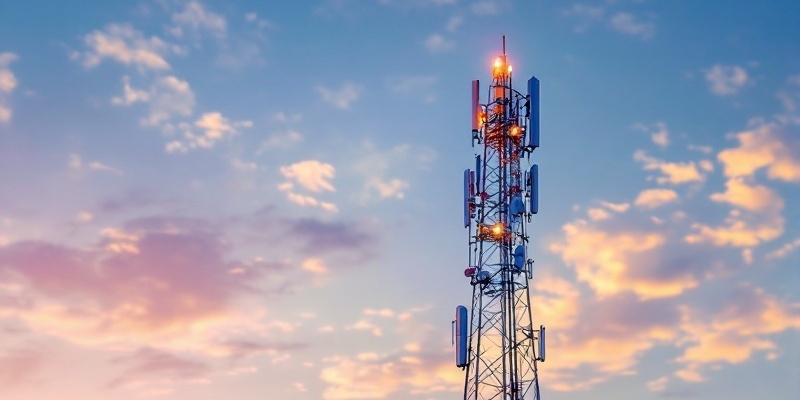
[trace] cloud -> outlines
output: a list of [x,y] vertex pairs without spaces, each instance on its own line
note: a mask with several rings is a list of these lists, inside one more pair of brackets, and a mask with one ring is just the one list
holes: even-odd
[[[130,221],[124,229],[106,229],[102,238],[93,246],[83,249],[62,246],[41,241],[20,241],[0,248],[0,274],[4,281],[20,284],[31,300],[26,307],[2,305],[1,313],[17,318],[38,332],[87,346],[105,348],[121,344],[157,342],[162,346],[191,346],[218,323],[238,323],[233,301],[252,291],[257,283],[262,290],[267,290],[265,278],[277,286],[283,285],[283,265],[231,259],[226,258],[229,247],[216,228],[201,220],[151,218]],[[206,345],[193,349],[201,351]]]
[[87,168],[91,170],[109,172],[113,173],[117,175],[124,175],[124,173],[120,170],[97,161],[93,161],[87,164],[85,164],[80,156],[76,154],[70,154],[69,157],[68,165],[71,169],[79,171]]
[[27,348],[13,348],[0,353],[0,387],[7,388],[11,388],[31,381],[37,372],[45,362],[46,356],[39,350]]
[[705,77],[709,85],[712,92],[720,96],[727,96],[736,94],[741,89],[750,81],[747,73],[741,66],[728,66],[717,64],[705,71]]
[[730,178],[742,176],[746,177],[763,168],[770,179],[800,183],[800,137],[797,133],[799,124],[778,121],[772,122],[766,122],[756,121],[755,125],[749,130],[730,135],[739,142],[737,147],[726,149],[718,153],[718,160],[722,163],[725,176]]
[[587,30],[592,25],[603,18],[605,11],[605,7],[595,7],[583,4],[573,4],[570,8],[562,10],[561,15],[575,19],[578,21],[572,30],[577,33],[581,33]]
[[362,191],[358,195],[359,202],[366,203],[376,199],[404,199],[407,190],[412,186],[407,180],[396,177],[387,177],[396,165],[407,162],[413,155],[417,155],[416,165],[424,167],[436,156],[424,148],[412,154],[409,144],[402,144],[385,151],[379,151],[371,142],[365,142],[362,146],[362,150],[353,167],[354,171],[365,179]]
[[318,258],[311,258],[306,260],[301,264],[301,268],[314,274],[325,274],[328,272],[328,268],[324,264],[322,259]]
[[13,92],[18,84],[15,76],[9,66],[11,63],[19,58],[16,54],[8,52],[2,52],[0,55],[0,123],[9,123],[13,114],[11,109],[8,105],[7,96]]
[[574,268],[578,281],[585,282],[602,298],[621,293],[632,292],[642,299],[672,297],[697,286],[703,274],[701,266],[704,261],[701,254],[689,252],[685,249],[673,249],[680,241],[666,234],[664,228],[656,226],[640,227],[629,221],[635,221],[637,216],[629,216],[626,220],[620,221],[613,219],[589,222],[582,220],[577,220],[563,225],[564,238],[550,245],[550,250],[559,255],[566,264]]
[[281,224],[284,228],[285,234],[292,238],[292,243],[298,245],[301,252],[306,255],[319,257],[336,253],[349,253],[354,252],[360,255],[361,259],[371,258],[375,253],[375,248],[380,238],[379,234],[368,224],[348,221],[323,221],[307,218],[291,220],[285,220]]
[[497,0],[481,0],[473,3],[470,7],[470,9],[474,14],[482,16],[487,15],[496,15],[499,11],[499,5]]
[[544,365],[549,386],[552,390],[561,391],[587,390],[616,376],[631,375],[635,370],[641,356],[656,346],[671,343],[677,336],[674,327],[679,321],[680,316],[676,309],[670,306],[670,299],[653,299],[644,301],[630,294],[622,294],[601,298],[583,297],[575,285],[564,279],[545,274],[535,281],[531,301],[532,313],[553,332],[548,337],[548,351],[557,357],[550,357]]
[[73,59],[81,59],[84,66],[88,68],[96,67],[105,59],[109,59],[124,65],[134,66],[141,70],[165,70],[170,69],[170,65],[164,58],[167,54],[177,52],[177,48],[154,36],[147,38],[140,32],[128,24],[109,24],[104,31],[96,30],[84,37],[84,42],[89,50],[83,53],[73,53]]
[[109,389],[116,389],[131,384],[142,386],[142,380],[147,378],[163,380],[164,379],[184,381],[201,377],[209,373],[211,368],[202,362],[179,356],[163,351],[151,348],[142,348],[132,355],[119,356],[112,359],[112,364],[124,365],[124,370],[121,375],[111,381],[105,386]]
[[328,191],[335,192],[335,189],[329,180],[334,178],[335,174],[335,169],[332,165],[315,160],[306,160],[286,166],[280,166],[280,173],[286,178],[297,182],[306,189],[316,193],[324,191]]
[[263,151],[273,149],[285,149],[290,147],[297,143],[302,142],[304,139],[303,135],[298,132],[291,130],[283,133],[277,133],[270,136],[262,142],[259,151]]
[[647,155],[645,151],[641,150],[637,150],[634,154],[634,160],[643,163],[644,170],[652,170],[661,172],[662,176],[656,178],[656,181],[661,184],[669,183],[675,185],[685,183],[702,181],[703,177],[698,170],[695,162],[679,163],[672,163],[663,161]]
[[718,202],[722,202],[737,206],[750,211],[765,211],[769,209],[782,209],[784,204],[783,200],[778,193],[762,185],[751,185],[741,178],[731,178],[726,183],[726,191],[722,193],[715,193],[710,196],[711,200]]
[[221,37],[225,36],[227,28],[227,22],[224,17],[220,15],[207,10],[203,5],[196,1],[190,1],[185,4],[184,9],[180,12],[172,14],[171,20],[177,25],[170,31],[177,37],[183,36],[183,28],[189,28],[196,33],[202,30],[206,30],[217,36]]
[[440,52],[444,52],[453,49],[455,46],[454,42],[448,40],[440,34],[433,34],[425,39],[424,43],[424,47],[428,50],[435,53]]
[[330,212],[338,212],[338,207],[333,203],[321,201],[312,196],[295,193],[290,191],[291,187],[289,187],[285,190],[283,186],[280,189],[286,191],[288,200],[293,203],[302,206],[306,206],[317,207]]
[[111,99],[112,104],[119,105],[130,105],[139,102],[145,102],[149,101],[150,97],[150,93],[148,91],[133,89],[130,84],[130,78],[127,76],[123,76],[123,95],[119,97],[115,97]]
[[664,122],[657,122],[649,126],[645,124],[640,124],[638,123],[633,126],[633,128],[641,131],[646,133],[650,133],[652,142],[657,145],[661,147],[667,147],[670,142],[669,133],[667,126]]
[[[363,309],[363,317],[349,327],[352,329],[369,331],[379,343],[381,351],[371,351],[363,347],[361,352],[351,355],[336,355],[323,359],[323,366],[319,377],[326,386],[322,394],[323,399],[364,399],[383,398],[402,393],[431,396],[436,393],[456,392],[460,390],[459,383],[463,384],[464,373],[452,364],[452,351],[449,345],[443,345],[433,338],[436,331],[433,327],[412,318],[420,309],[412,309],[400,312],[389,309]],[[395,343],[402,341],[402,345],[386,345],[391,339]]]
[[683,337],[679,342],[684,349],[682,354],[674,360],[684,365],[675,375],[686,381],[704,381],[703,372],[709,367],[720,363],[739,364],[748,360],[758,351],[776,354],[779,349],[769,336],[789,330],[800,330],[800,303],[784,303],[774,296],[761,289],[747,285],[740,285],[731,291],[722,307],[704,312],[693,307],[685,306],[681,308],[682,320],[680,327],[683,332]]
[[776,259],[780,259],[786,257],[790,253],[800,248],[800,238],[799,238],[785,244],[781,247],[767,254],[766,259],[771,260]]
[[161,127],[168,132],[176,129],[169,121],[175,116],[189,117],[192,113],[195,103],[195,95],[188,83],[174,76],[168,75],[156,78],[148,90],[137,89],[131,86],[129,76],[123,77],[123,95],[111,98],[111,104],[122,106],[130,106],[137,103],[147,103],[149,107],[149,115],[141,119],[141,124],[145,126]]
[[359,353],[355,357],[339,356],[331,357],[325,360],[326,366],[320,371],[320,378],[327,386],[322,395],[325,400],[383,398],[404,389],[413,394],[428,394],[446,392],[455,392],[459,390],[459,383],[463,383],[463,372],[453,366],[449,358],[442,354],[427,355],[400,350],[395,353],[382,354],[371,352]]
[[739,142],[739,146],[719,151],[718,158],[723,166],[723,173],[727,178],[725,192],[714,193],[709,197],[716,202],[727,203],[736,208],[730,211],[723,224],[716,227],[700,222],[692,224],[693,233],[686,235],[685,239],[689,244],[710,243],[719,246],[751,247],[779,238],[784,232],[784,219],[781,213],[785,203],[780,195],[769,187],[755,183],[757,170],[766,169],[766,178],[789,182],[800,182],[800,157],[800,140],[792,136],[792,129],[796,127],[789,121],[779,119],[775,122],[768,123],[756,121],[752,129],[733,135]]
[[16,79],[13,73],[10,71],[9,66],[11,62],[15,61],[19,58],[16,54],[8,52],[0,53],[0,92],[5,93],[12,93],[16,87],[17,83]]
[[445,27],[447,31],[451,32],[455,32],[457,31],[459,26],[463,24],[464,20],[463,17],[459,16],[454,16],[447,20],[448,21]]
[[350,109],[351,104],[357,100],[363,91],[362,88],[352,83],[344,83],[337,91],[324,86],[318,86],[314,89],[321,95],[323,100],[337,108],[345,110]]
[[[170,153],[175,152],[185,152],[191,149],[202,148],[210,149],[220,141],[234,136],[238,133],[240,128],[248,128],[252,127],[252,122],[247,120],[241,121],[231,121],[219,112],[209,112],[204,114],[197,120],[196,120],[193,127],[185,123],[178,124],[178,128],[183,132],[183,140],[176,140],[171,142],[166,145],[166,151]],[[198,133],[194,129],[198,129],[202,132]]]
[[389,198],[404,199],[404,191],[408,189],[411,185],[407,182],[396,178],[385,182],[377,178],[374,178],[367,181],[366,185],[367,187],[375,190],[381,198]]
[[394,77],[387,80],[387,85],[392,93],[393,93],[405,96],[417,96],[421,97],[427,102],[434,102],[436,98],[435,94],[432,88],[438,80],[436,77],[430,76],[405,76],[403,77]]
[[649,209],[653,209],[677,200],[678,196],[676,192],[670,189],[647,189],[640,192],[634,203],[637,206]]
[[694,232],[685,236],[685,242],[692,244],[712,243],[717,246],[751,247],[776,239],[783,234],[784,219],[780,214],[780,209],[773,209],[763,213],[751,213],[744,215],[738,210],[732,210],[721,226],[713,227],[704,223],[696,222],[691,225]]
[[650,22],[642,22],[633,15],[629,13],[619,12],[612,16],[609,22],[612,29],[618,32],[638,37],[644,40],[651,38],[655,34],[656,28],[654,23]]

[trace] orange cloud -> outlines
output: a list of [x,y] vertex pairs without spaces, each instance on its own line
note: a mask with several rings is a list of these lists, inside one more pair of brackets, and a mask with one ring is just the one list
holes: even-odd
[[677,200],[678,196],[676,192],[670,189],[647,189],[640,192],[635,201],[634,204],[640,207],[645,208],[652,209]]
[[789,132],[789,125],[781,122],[761,123],[750,130],[741,132],[732,136],[739,140],[739,147],[723,150],[718,155],[719,161],[723,164],[725,176],[730,178],[744,176],[750,176],[760,169],[765,167],[768,178],[790,182],[800,182],[800,143],[792,132]]
[[672,163],[663,161],[647,155],[642,149],[634,153],[634,160],[641,162],[645,170],[652,170],[661,172],[662,176],[656,178],[656,181],[661,184],[669,183],[675,185],[685,183],[702,181],[703,178],[694,162],[682,163]]
[[701,381],[705,379],[702,372],[707,365],[722,362],[737,364],[749,360],[756,351],[770,351],[772,355],[777,349],[777,345],[767,336],[791,329],[800,329],[800,303],[783,303],[774,296],[761,289],[748,286],[739,286],[732,293],[723,310],[713,312],[711,319],[685,306],[681,308],[682,320],[680,328],[684,333],[684,337],[678,342],[685,345],[684,353],[675,360],[685,365],[682,369],[676,372],[676,376],[687,381]]
[[607,231],[581,220],[563,225],[564,237],[563,241],[554,243],[550,246],[551,251],[559,254],[564,262],[574,267],[578,280],[587,283],[599,296],[606,296],[628,291],[632,291],[642,298],[668,297],[676,295],[697,285],[697,280],[684,267],[680,270],[673,268],[669,275],[659,271],[664,265],[663,248],[668,239],[660,230],[622,229]]
[[778,193],[762,185],[749,185],[743,178],[731,178],[726,183],[726,191],[722,193],[714,193],[710,197],[713,201],[724,202],[740,207],[750,211],[763,211],[769,209],[782,209],[784,204],[783,200]]

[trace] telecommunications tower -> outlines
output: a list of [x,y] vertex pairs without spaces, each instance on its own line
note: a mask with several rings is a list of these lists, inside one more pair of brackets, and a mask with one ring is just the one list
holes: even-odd
[[532,76],[527,82],[527,94],[519,93],[512,84],[512,69],[505,52],[505,37],[503,37],[503,53],[494,60],[486,103],[480,102],[480,85],[478,80],[472,81],[472,145],[478,145],[474,169],[464,170],[464,225],[469,231],[469,263],[464,275],[469,278],[473,293],[471,309],[461,305],[456,308],[455,331],[456,365],[465,370],[464,400],[540,400],[537,363],[545,361],[545,327],[534,327],[530,305],[530,286],[533,262],[527,255],[528,235],[526,225],[538,211],[538,165],[529,163],[530,155],[539,145],[539,80]]

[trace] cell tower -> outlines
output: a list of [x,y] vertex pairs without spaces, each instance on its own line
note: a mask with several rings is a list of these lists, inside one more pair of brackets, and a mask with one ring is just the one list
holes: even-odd
[[505,400],[540,400],[537,361],[545,361],[545,327],[534,328],[529,298],[533,261],[527,258],[528,233],[525,226],[538,211],[538,165],[529,163],[530,155],[539,145],[539,80],[532,76],[527,82],[527,94],[523,95],[512,86],[512,68],[507,59],[503,36],[503,54],[494,61],[487,102],[480,103],[479,80],[472,81],[472,145],[478,145],[474,170],[464,170],[464,225],[469,231],[469,264],[465,272],[473,288],[471,311],[462,305],[456,308],[455,333],[456,365],[465,370],[464,400],[500,399]]

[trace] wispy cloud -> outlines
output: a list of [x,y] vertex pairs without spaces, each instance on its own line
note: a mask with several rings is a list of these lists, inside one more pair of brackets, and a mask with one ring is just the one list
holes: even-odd
[[692,161],[688,162],[677,162],[679,163],[668,162],[649,156],[644,150],[639,150],[634,153],[634,160],[642,163],[645,170],[652,171],[659,171],[662,175],[655,178],[658,183],[663,184],[669,183],[674,185],[692,182],[699,182],[703,180],[703,176],[698,169],[696,163]]
[[427,37],[424,42],[424,47],[428,50],[435,53],[444,52],[450,50],[452,50],[455,46],[454,42],[445,38],[443,35],[436,33],[438,34],[433,34]]
[[171,19],[175,25],[170,31],[173,35],[180,37],[185,34],[185,29],[189,29],[196,34],[204,30],[209,32],[219,37],[225,36],[227,29],[227,20],[221,15],[210,11],[200,3],[196,1],[190,1],[184,4],[184,9],[171,15]]
[[644,40],[652,38],[656,30],[655,24],[651,22],[643,22],[637,17],[632,14],[624,12],[618,12],[610,18],[609,22],[611,27],[616,31],[625,34],[638,37]]
[[0,123],[8,123],[12,117],[12,111],[8,103],[7,96],[14,91],[17,85],[16,77],[10,68],[10,64],[19,58],[16,54],[8,52],[2,52],[0,55]]
[[322,100],[332,105],[337,108],[345,110],[350,109],[352,103],[356,101],[359,98],[363,91],[361,87],[353,83],[345,83],[338,89],[332,89],[325,86],[318,86],[314,89],[322,96]]
[[84,66],[88,68],[97,67],[105,58],[125,65],[135,66],[141,70],[165,70],[170,68],[170,65],[163,56],[177,52],[178,48],[169,44],[155,36],[145,37],[143,33],[135,29],[129,24],[110,24],[102,31],[96,30],[84,37],[84,42],[89,50],[83,53],[73,53],[72,58],[81,60]]
[[120,106],[131,106],[137,103],[147,104],[149,108],[149,114],[141,119],[141,123],[146,126],[159,127],[168,131],[173,130],[175,126],[169,122],[176,116],[181,117],[189,117],[193,112],[195,101],[195,95],[188,82],[171,75],[156,78],[148,89],[139,89],[132,87],[129,76],[123,76],[123,94],[110,99],[112,104]]
[[705,71],[705,77],[712,92],[720,96],[729,96],[737,93],[751,81],[748,74],[744,68],[735,65],[731,66],[717,64]]

